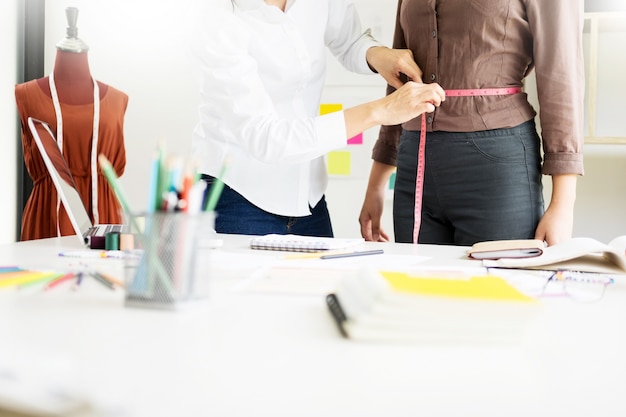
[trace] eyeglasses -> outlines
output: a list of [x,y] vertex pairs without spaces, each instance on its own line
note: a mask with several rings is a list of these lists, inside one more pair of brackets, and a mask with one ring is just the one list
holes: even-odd
[[582,302],[595,302],[601,300],[606,292],[606,288],[615,281],[612,274],[583,272],[566,270],[526,270],[499,268],[487,268],[487,273],[499,276],[505,279],[525,294],[534,298],[563,297]]
[[596,302],[602,299],[608,286],[614,282],[614,278],[608,274],[582,272],[562,270],[558,270],[553,272],[549,275],[541,292],[540,297],[556,296],[564,296],[580,302],[588,302],[586,303]]

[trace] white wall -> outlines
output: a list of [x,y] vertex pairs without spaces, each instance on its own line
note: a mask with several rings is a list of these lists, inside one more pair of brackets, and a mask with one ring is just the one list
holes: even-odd
[[15,241],[15,233],[16,203],[15,199],[17,195],[16,163],[17,141],[18,130],[17,125],[17,112],[14,95],[15,85],[18,81],[19,59],[18,42],[19,0],[3,0],[0,4],[0,40],[2,38],[0,76],[0,125],[2,151],[0,155],[0,194],[3,198],[0,204],[0,243],[9,243]]
[[[127,170],[121,179],[133,206],[140,210],[145,206],[149,159],[159,139],[165,140],[169,150],[185,154],[189,148],[191,133],[196,120],[197,87],[193,69],[185,47],[189,16],[197,0],[110,0],[104,3],[88,0],[46,0],[46,69],[50,71],[54,60],[55,44],[64,37],[66,24],[64,10],[68,6],[78,7],[80,11],[78,22],[79,35],[90,47],[89,57],[93,74],[97,79],[125,91],[130,97],[126,121]],[[586,147],[586,175],[580,179],[574,235],[586,235],[607,241],[615,235],[626,233],[626,222],[622,207],[626,207],[625,176],[626,146],[595,145]],[[379,129],[371,129],[364,134],[364,146],[350,148],[353,159],[353,172],[348,178],[332,178],[328,191],[328,198],[336,234],[341,237],[359,236],[358,218],[370,164],[370,151]],[[323,102],[341,102],[346,106],[382,96],[385,84],[376,76],[359,76],[345,73],[337,64],[331,63]],[[372,28],[374,34],[387,44],[391,41],[396,0],[355,0],[365,26]],[[604,77],[622,80],[623,69],[610,66],[602,68]],[[389,199],[383,221],[384,227],[391,233],[391,203]],[[623,117],[613,122],[623,124]]]

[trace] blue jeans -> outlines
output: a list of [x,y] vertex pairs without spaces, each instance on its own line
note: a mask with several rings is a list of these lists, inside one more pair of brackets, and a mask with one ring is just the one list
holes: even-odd
[[[541,168],[540,140],[533,120],[513,128],[465,133],[449,132],[429,132],[426,137],[425,173],[419,243],[434,244],[469,245],[486,240],[533,238],[536,228],[544,210]],[[397,173],[394,195],[394,234],[396,242],[413,242],[415,186],[418,148],[420,137],[420,131],[403,131],[400,140],[397,163]]]
[[[291,234],[322,237],[334,237],[326,202],[324,196],[312,210],[312,215],[300,217],[292,217],[273,214],[265,211],[252,204],[237,192],[225,184],[224,188],[216,207],[215,231],[219,233],[232,234],[258,235],[273,234]],[[208,183],[204,198],[207,198],[215,178],[208,175],[202,175],[202,179]]]

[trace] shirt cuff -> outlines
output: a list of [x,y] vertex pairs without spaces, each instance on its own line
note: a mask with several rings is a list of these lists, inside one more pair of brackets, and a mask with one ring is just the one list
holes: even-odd
[[326,149],[326,152],[338,149],[347,145],[347,134],[344,113],[343,111],[338,111],[323,115],[316,118],[316,123],[317,137]]
[[357,72],[363,74],[377,74],[377,72],[368,64],[366,56],[367,51],[372,47],[381,46],[386,46],[379,42],[374,39],[371,34],[368,28],[363,34],[359,40],[359,56],[363,58],[358,62]]
[[542,168],[542,174],[547,175],[574,174],[584,175],[583,156],[581,153],[546,153],[544,156],[544,162]]

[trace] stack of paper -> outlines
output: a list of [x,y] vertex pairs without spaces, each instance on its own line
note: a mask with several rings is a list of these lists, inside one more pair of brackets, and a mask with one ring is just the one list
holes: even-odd
[[445,342],[518,342],[523,340],[527,326],[536,315],[539,305],[536,300],[520,292],[502,278],[487,275],[449,278],[432,272],[422,276],[415,276],[399,272],[369,272],[343,281],[336,292],[327,296],[327,304],[342,334],[349,339],[377,341]]

